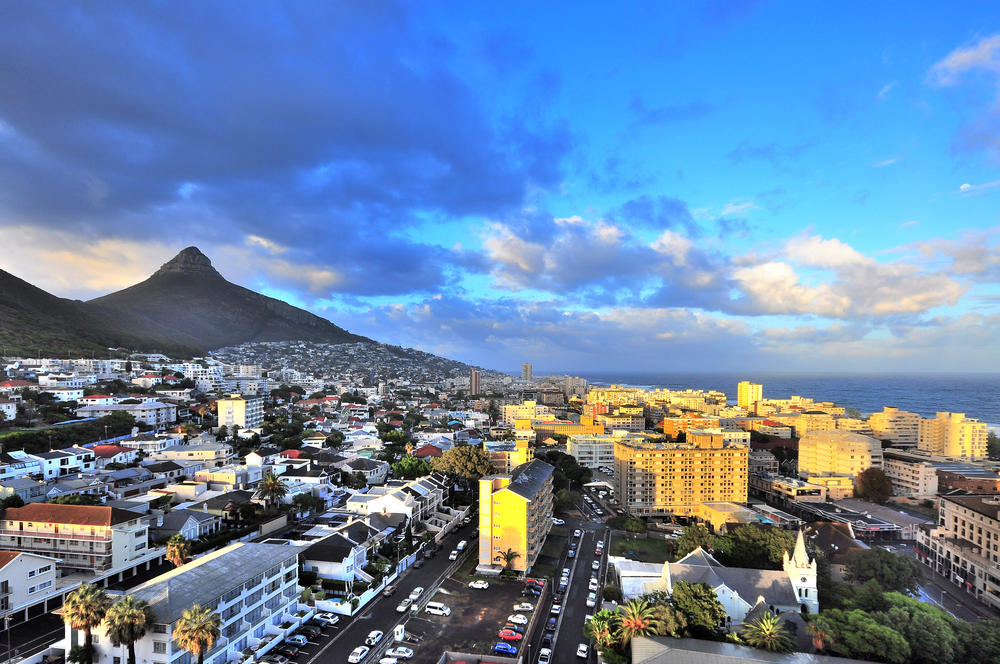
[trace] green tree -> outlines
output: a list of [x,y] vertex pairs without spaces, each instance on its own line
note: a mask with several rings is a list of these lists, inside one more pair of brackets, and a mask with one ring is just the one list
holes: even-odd
[[484,476],[493,474],[495,470],[486,452],[479,446],[464,445],[454,447],[442,453],[440,457],[433,458],[430,465],[434,471],[461,478],[467,481],[475,481]]
[[316,509],[317,505],[317,499],[312,494],[306,493],[296,494],[292,499],[292,504],[298,511],[303,512],[312,511]]
[[752,647],[775,652],[787,653],[793,651],[795,643],[791,632],[782,620],[774,614],[766,612],[757,619],[741,625],[740,636],[746,644]]
[[923,579],[923,574],[920,564],[912,558],[897,555],[879,547],[875,547],[860,554],[846,566],[846,579],[856,583],[863,583],[873,578],[885,592],[915,593]]
[[204,664],[204,654],[210,650],[220,634],[221,621],[218,615],[209,608],[196,604],[185,610],[173,631],[173,638],[179,646],[197,657],[198,664]]
[[579,504],[582,498],[580,493],[567,489],[563,489],[556,492],[553,498],[553,506],[556,511],[565,511]]
[[168,539],[165,559],[178,567],[184,565],[187,561],[190,555],[190,543],[183,534],[177,533]]
[[858,609],[847,610],[839,609],[833,609],[819,613],[812,621],[816,628],[829,636],[829,651],[840,656],[889,662],[893,664],[903,664],[910,659],[910,645],[902,635],[894,629],[881,624],[865,611]]
[[276,475],[272,471],[268,471],[259,482],[256,493],[265,503],[269,507],[272,502],[279,502],[287,496],[288,488],[286,484]]
[[428,475],[431,471],[431,464],[425,459],[407,455],[392,465],[393,474],[395,478],[411,479]]
[[591,619],[584,624],[583,632],[586,638],[592,640],[597,648],[601,650],[614,647],[619,643],[620,626],[621,614],[615,611],[604,609],[594,614]]
[[826,627],[820,622],[810,622],[807,626],[807,633],[810,635],[814,649],[819,653],[824,652],[832,643],[832,635],[825,631]]
[[1000,438],[994,431],[988,431],[987,436],[987,447],[988,455],[992,458],[1000,458]]
[[713,554],[725,566],[758,569],[781,569],[784,554],[793,550],[795,543],[795,534],[789,531],[773,527],[762,527],[751,523],[734,529],[725,535],[713,539],[711,546]]
[[87,662],[92,661],[93,651],[92,630],[102,623],[111,603],[110,598],[104,590],[92,584],[81,584],[78,588],[67,595],[63,605],[63,619],[71,628],[84,633],[84,646],[87,651]]
[[137,599],[132,596],[126,595],[111,606],[106,613],[105,620],[106,631],[114,646],[126,645],[128,652],[128,664],[136,664],[135,642],[145,635],[147,626],[153,622],[153,617],[150,606],[146,601]]
[[861,472],[856,476],[855,483],[855,494],[860,497],[883,505],[893,494],[892,482],[881,468],[871,467]]
[[0,501],[0,509],[13,508],[21,507],[25,505],[24,501],[18,494],[13,494],[1,500]]
[[504,568],[506,570],[511,570],[514,563],[517,559],[521,558],[521,554],[513,549],[509,548],[501,553],[494,559],[498,562],[503,562]]
[[653,609],[646,601],[639,599],[633,599],[617,607],[621,615],[619,626],[620,641],[624,644],[629,644],[635,636],[647,636],[658,633],[660,626],[656,621],[656,615]]
[[82,505],[94,506],[102,504],[101,500],[95,496],[84,494],[72,494],[74,495],[60,496],[47,501],[53,504]]
[[345,441],[345,436],[343,432],[335,430],[328,435],[326,440],[326,444],[331,447],[338,447],[342,445]]
[[725,619],[726,611],[712,588],[705,584],[695,584],[677,580],[673,587],[672,602],[673,606],[683,614],[687,620],[689,634],[698,637],[709,637]]
[[995,618],[988,620],[980,620],[973,623],[961,621],[956,624],[956,636],[957,640],[955,661],[964,664],[995,664],[1000,661],[1000,619]]
[[682,557],[700,547],[707,551],[711,551],[715,538],[703,525],[690,525],[684,527],[682,534],[677,540],[677,556]]
[[887,610],[871,613],[872,617],[881,624],[896,630],[909,643],[912,655],[909,661],[913,664],[941,664],[955,661],[955,653],[959,645],[956,633],[956,621],[939,608],[899,593],[891,592],[884,595],[888,606]]
[[655,603],[652,608],[658,635],[680,638],[686,635],[688,624],[686,616],[679,610],[675,608],[668,602],[664,603]]
[[226,425],[221,425],[216,433],[216,439],[221,442],[227,440],[229,434],[228,429]]

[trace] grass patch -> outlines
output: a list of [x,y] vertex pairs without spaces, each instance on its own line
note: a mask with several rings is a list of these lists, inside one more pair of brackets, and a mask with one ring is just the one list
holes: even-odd
[[654,539],[632,539],[617,536],[612,538],[611,551],[613,555],[626,557],[644,562],[660,563],[673,559],[670,547],[672,543],[666,540]]
[[554,538],[550,535],[540,552],[539,556],[545,556],[557,559],[560,557],[565,546],[565,541],[561,538]]
[[554,578],[555,569],[558,562],[558,558],[539,556],[529,575],[536,578]]

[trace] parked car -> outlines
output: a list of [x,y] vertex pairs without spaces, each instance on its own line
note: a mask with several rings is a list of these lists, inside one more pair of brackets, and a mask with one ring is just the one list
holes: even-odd
[[577,657],[587,659],[589,652],[589,646],[583,643],[579,643],[576,653]]
[[449,555],[449,560],[452,561],[458,560],[457,559],[459,552],[456,550],[452,550]]
[[396,592],[397,588],[397,584],[391,584],[386,586],[382,592],[382,596],[386,597],[390,597]]
[[297,631],[308,639],[315,639],[321,636],[321,632],[320,628],[315,626],[311,626],[307,624],[302,627]]
[[568,582],[566,581],[560,581],[558,588],[558,592],[562,593],[566,591],[568,587]]
[[538,660],[538,664],[551,664],[551,656],[552,652],[550,648],[541,648],[539,652]]
[[528,624],[529,621],[527,617],[521,614],[512,614],[507,617],[507,621],[513,623],[513,624],[524,625]]
[[285,644],[276,649],[276,652],[289,658],[295,658],[299,653],[299,648],[294,645],[290,644]]
[[522,596],[531,596],[538,597],[542,593],[538,589],[534,587],[528,586],[522,592]]
[[467,540],[463,540],[458,543],[458,544],[456,548],[457,551],[461,551],[465,549],[468,544]]
[[414,655],[414,651],[411,649],[406,647],[398,646],[387,651],[385,655],[401,659],[411,659]]
[[518,649],[511,645],[501,641],[496,643],[493,649],[494,654],[517,655]]
[[300,634],[297,634],[286,637],[285,642],[297,646],[304,646],[308,644],[308,638],[305,636]]
[[418,600],[424,591],[424,587],[419,587],[414,588],[409,595],[409,599],[414,602]]
[[260,661],[267,664],[289,664],[290,660],[286,657],[272,653],[267,655],[263,657]]
[[503,630],[503,629],[498,632],[498,638],[499,638],[505,641],[518,641],[522,639],[523,635],[519,633],[512,630]]
[[476,589],[482,589],[484,590],[489,588],[489,583],[484,580],[480,579],[471,582],[467,585],[471,588]]
[[384,632],[377,630],[372,630],[368,635],[365,641],[365,645],[372,646],[377,645],[382,639],[384,635]]
[[592,564],[592,569],[595,570],[599,570],[601,565],[601,564],[600,560],[594,560]]
[[534,610],[534,606],[531,603],[524,602],[514,605],[513,610],[516,612],[531,612]]
[[426,562],[422,559],[417,558],[413,564],[414,569],[419,569],[423,567],[425,563]]
[[570,547],[567,554],[568,558],[573,558],[575,557],[576,553],[575,549],[571,548]]
[[550,609],[550,614],[558,616],[560,614],[561,610],[561,605],[557,604],[553,604]]
[[320,631],[330,626],[326,621],[322,620],[317,617],[314,617],[305,623],[305,626]]
[[524,634],[525,627],[521,625],[516,625],[512,623],[507,622],[500,628],[504,630],[508,630],[516,632],[520,634]]
[[595,592],[590,592],[587,597],[586,604],[588,608],[594,608],[596,605],[597,597]]
[[547,621],[545,627],[546,631],[554,631],[556,627],[557,621],[556,617],[550,617]]
[[582,530],[578,529],[575,529],[573,535],[574,537],[578,538],[582,536]]
[[591,579],[589,582],[588,586],[588,590],[591,591],[595,591],[598,589],[599,585],[597,579]]
[[351,664],[357,664],[363,660],[368,654],[370,649],[365,646],[358,646],[351,652],[348,658],[348,662]]
[[552,646],[552,641],[550,637],[544,636],[541,642],[541,648],[547,649],[551,650]]
[[565,525],[565,521],[562,519],[553,517],[552,520],[553,524],[561,526],[561,525]]
[[378,664],[398,664],[398,659],[393,657],[385,656],[378,660]]
[[553,604],[562,604],[563,602],[563,595],[558,593],[553,596],[552,601]]

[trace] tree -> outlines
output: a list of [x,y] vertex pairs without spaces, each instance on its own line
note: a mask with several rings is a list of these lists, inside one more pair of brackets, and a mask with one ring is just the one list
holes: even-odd
[[785,623],[777,616],[767,611],[757,619],[741,626],[740,635],[744,642],[753,647],[770,651],[784,653],[791,652],[794,648],[795,643],[792,635]]
[[279,502],[288,494],[288,488],[284,481],[274,474],[273,471],[268,471],[259,482],[256,495],[265,501],[265,504],[269,507],[272,502]]
[[0,509],[15,508],[24,506],[24,501],[18,494],[13,494],[1,500],[0,501]]
[[897,555],[877,546],[860,554],[846,566],[846,579],[856,583],[863,583],[871,579],[876,580],[884,592],[915,593],[923,579],[923,574],[920,564],[912,558]]
[[150,606],[145,600],[137,600],[134,596],[125,595],[109,608],[105,617],[105,624],[107,633],[116,648],[126,644],[128,652],[128,664],[136,664],[135,643],[145,635],[147,626],[153,622],[153,617]]
[[102,504],[101,500],[95,496],[84,494],[72,494],[74,495],[61,496],[54,498],[48,502],[55,504],[78,505],[84,505],[93,506]]
[[594,614],[592,618],[584,624],[583,632],[586,637],[594,641],[596,647],[601,650],[617,645],[621,618],[621,614],[616,611],[605,609]]
[[903,664],[909,660],[911,651],[909,644],[903,636],[894,629],[881,624],[865,611],[858,609],[847,610],[833,609],[819,613],[812,621],[816,628],[829,636],[829,651],[840,656],[889,662],[893,664]]
[[313,511],[317,506],[317,499],[312,494],[306,493],[296,494],[292,499],[292,504],[299,512]]
[[433,458],[431,462],[432,470],[469,481],[475,481],[484,476],[493,474],[495,470],[487,454],[481,447],[466,445],[454,447],[442,453],[440,457]]
[[396,478],[411,479],[424,476],[429,474],[431,470],[431,465],[427,460],[408,455],[392,465],[393,474]]
[[84,645],[87,650],[87,663],[91,662],[93,657],[92,630],[103,622],[111,601],[104,590],[92,584],[81,584],[78,588],[67,595],[62,608],[64,621],[73,629],[84,632]]
[[700,547],[705,550],[711,551],[715,539],[711,533],[702,525],[685,526],[681,535],[677,540],[677,556],[683,556]]
[[688,626],[687,618],[682,612],[675,608],[670,603],[666,602],[664,603],[654,603],[652,608],[654,619],[657,625],[657,634],[677,638],[685,636]]
[[995,664],[1000,661],[1000,619],[981,620],[971,623],[962,621],[956,624],[956,634],[958,642],[955,661],[964,664]]
[[820,622],[810,622],[807,626],[807,631],[811,638],[813,646],[818,653],[822,653],[832,642],[832,636],[825,630],[825,626]]
[[343,432],[337,430],[333,430],[327,437],[326,442],[328,446],[333,447],[338,447],[343,444],[346,438]]
[[178,645],[197,657],[198,664],[204,664],[204,654],[211,649],[215,641],[219,637],[221,621],[211,608],[196,604],[184,611],[173,632],[173,638]]
[[495,559],[497,562],[502,561],[504,565],[504,570],[511,570],[514,563],[517,559],[522,557],[520,553],[510,548],[501,552]]
[[165,558],[177,567],[179,567],[185,564],[190,555],[190,543],[183,534],[177,533],[169,538]]
[[705,584],[695,584],[682,581],[677,581],[674,585],[671,601],[674,607],[683,613],[688,623],[688,629],[691,635],[704,637],[711,635],[726,617],[726,611],[712,588]]
[[628,644],[635,636],[648,636],[656,633],[660,627],[657,623],[655,614],[651,606],[642,599],[633,599],[617,607],[621,615],[619,628],[622,644]]
[[1000,438],[994,431],[987,431],[987,447],[988,455],[992,458],[1000,458]]
[[943,611],[936,607],[896,592],[886,593],[885,598],[888,608],[884,611],[871,613],[872,617],[881,624],[897,631],[908,643],[912,652],[910,660],[912,664],[952,663],[958,644],[958,639],[956,635],[956,621]]
[[711,546],[713,554],[724,565],[734,567],[760,569],[781,569],[784,554],[793,550],[795,545],[795,536],[792,532],[773,527],[763,527],[753,524],[748,524],[734,529],[725,535],[714,538]]
[[855,485],[855,492],[858,496],[876,503],[883,504],[893,495],[893,490],[891,481],[881,468],[871,467],[861,472],[856,476]]
[[227,440],[228,436],[228,429],[226,425],[221,425],[216,433],[216,439],[221,442]]
[[553,505],[554,509],[558,511],[563,511],[571,508],[579,504],[581,499],[581,494],[577,492],[567,489],[563,489],[556,492],[554,496]]

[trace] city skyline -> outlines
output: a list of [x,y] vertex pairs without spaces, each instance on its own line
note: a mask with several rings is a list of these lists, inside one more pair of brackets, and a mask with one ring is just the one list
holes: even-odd
[[233,282],[316,312],[357,334],[512,373],[528,362],[537,372],[730,371],[978,371],[998,364],[1000,197],[1000,12],[974,3],[833,7],[717,2],[653,7],[582,5],[573,12],[531,5],[406,5],[387,2],[335,7],[260,4],[248,11],[180,3],[164,8],[109,4],[10,7],[0,30],[0,152],[1,268],[62,297],[89,299],[139,282],[183,247],[197,244]]

